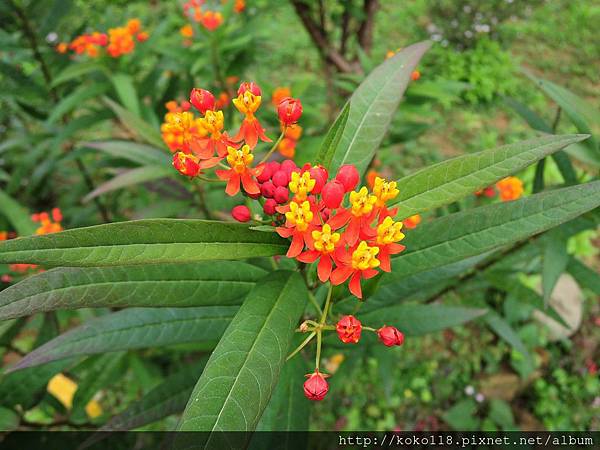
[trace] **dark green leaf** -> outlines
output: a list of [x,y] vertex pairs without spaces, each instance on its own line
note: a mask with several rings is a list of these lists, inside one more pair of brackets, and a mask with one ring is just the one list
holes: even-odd
[[574,277],[577,282],[582,288],[586,288],[592,291],[596,295],[600,296],[600,274],[595,270],[582,263],[578,258],[571,257],[567,267],[568,272]]
[[124,125],[133,133],[138,136],[146,142],[158,148],[166,147],[158,130],[138,116],[124,108],[115,102],[105,97],[104,101],[113,111],[119,118]]
[[488,325],[498,336],[504,340],[523,356],[526,366],[526,373],[527,375],[532,373],[534,369],[534,364],[532,356],[524,345],[519,336],[507,321],[494,311],[489,311],[484,317],[484,319]]
[[148,145],[142,144],[132,141],[108,140],[106,141],[96,141],[83,143],[82,146],[96,149],[106,153],[114,157],[126,159],[141,165],[168,165],[171,159],[166,151]]
[[315,159],[316,162],[326,168],[329,168],[345,128],[349,116],[350,106],[350,101],[348,101],[328,131],[320,147]]
[[249,230],[247,225],[213,221],[176,219],[149,219],[144,220],[107,224],[70,230],[47,235],[23,238],[0,243],[0,263],[33,263],[51,266],[101,266],[150,263],[189,262],[205,260],[241,259],[250,257],[285,254],[288,242],[275,234]]
[[567,246],[566,237],[558,230],[552,230],[543,237],[542,242],[542,288],[544,303],[548,305],[552,292],[560,276],[565,270],[569,260],[569,256],[567,252]]
[[12,225],[20,236],[26,236],[34,234],[36,229],[36,226],[32,220],[29,212],[16,201],[1,190],[0,191],[0,214],[4,215]]

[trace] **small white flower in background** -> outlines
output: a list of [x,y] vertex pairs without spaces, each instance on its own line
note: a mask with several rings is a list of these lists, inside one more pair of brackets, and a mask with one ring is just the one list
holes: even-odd
[[50,32],[46,37],[46,41],[49,43],[53,43],[57,41],[58,39],[58,34],[55,32]]
[[472,396],[475,392],[475,390],[473,386],[469,385],[465,387],[465,392],[468,396]]
[[478,403],[482,403],[485,399],[485,396],[481,393],[477,393],[476,397],[475,395],[475,399]]

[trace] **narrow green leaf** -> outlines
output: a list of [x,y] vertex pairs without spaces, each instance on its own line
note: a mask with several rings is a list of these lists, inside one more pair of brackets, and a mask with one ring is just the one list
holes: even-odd
[[238,306],[220,306],[218,307],[181,308],[132,308],[93,319],[59,336],[28,354],[8,370],[12,372],[73,356],[79,356],[118,351],[196,342],[212,343],[218,341],[238,309]]
[[567,267],[568,272],[574,277],[577,282],[582,288],[586,288],[592,291],[596,295],[600,296],[600,273],[584,264],[578,259],[574,257],[571,257]]
[[347,101],[342,110],[328,131],[315,158],[316,162],[326,168],[329,168],[344,131],[349,116],[350,106],[350,101]]
[[18,414],[11,409],[5,408],[0,406],[0,432],[4,432],[13,430],[17,429],[20,423],[20,419]]
[[515,173],[535,162],[571,144],[585,139],[587,135],[562,135],[560,136],[546,136],[476,153],[460,156],[423,169],[398,181],[398,188],[400,192],[393,206],[399,207],[398,218],[403,219],[418,213],[451,203],[475,192],[505,177]]
[[522,354],[526,363],[526,373],[529,374],[533,372],[534,368],[534,362],[532,356],[523,343],[519,336],[506,320],[494,311],[489,311],[484,317],[484,319],[488,325],[498,336],[509,344],[517,351]]
[[165,150],[132,141],[108,140],[106,141],[95,141],[83,143],[82,146],[99,150],[114,157],[126,159],[141,165],[168,165],[171,159]]
[[140,107],[137,93],[131,76],[123,73],[116,73],[111,76],[110,79],[114,87],[121,102],[125,108],[136,116],[141,117]]
[[12,225],[20,236],[28,236],[35,233],[36,227],[34,223],[31,219],[30,213],[14,199],[1,190],[0,191],[0,212]]
[[250,264],[233,261],[213,261],[207,262],[180,264],[150,264],[146,265],[78,268],[57,268],[26,278],[20,282],[0,292],[0,320],[30,315],[39,312],[66,309],[110,307],[164,307],[217,306],[239,305],[258,279],[265,275],[266,271]]
[[82,76],[87,75],[96,71],[100,71],[106,73],[107,71],[103,66],[96,61],[85,61],[83,62],[77,62],[76,64],[72,64],[68,65],[65,69],[54,78],[51,84],[52,87],[55,87],[65,82]]
[[537,194],[511,202],[489,205],[445,216],[428,223],[423,224],[408,233],[404,241],[407,250],[393,260],[393,270],[408,275],[432,269],[518,241],[561,224],[599,206],[600,202],[600,180],[590,183]]
[[375,324],[372,326],[379,327],[385,325],[395,326],[407,336],[416,336],[434,332],[459,325],[472,320],[486,313],[486,309],[471,308],[456,306],[450,306],[435,304],[400,304],[379,309],[360,315],[360,319],[366,323]]
[[160,133],[151,125],[146,122],[141,118],[130,111],[127,110],[117,103],[107,98],[103,98],[105,102],[119,118],[123,124],[133,133],[138,136],[146,142],[158,148],[164,148],[164,144]]
[[372,71],[356,90],[350,100],[350,110],[346,125],[330,167],[330,172],[335,173],[340,166],[346,164],[352,164],[356,166],[360,173],[364,172],[384,137],[395,112],[407,86],[411,79],[411,74],[422,56],[429,48],[431,44],[427,42],[421,42],[405,48],[394,56],[388,59]]
[[286,241],[275,234],[249,230],[247,225],[214,221],[175,219],[148,219],[142,220],[101,225],[70,230],[52,234],[11,240],[0,243],[0,263],[32,263],[50,266],[102,266],[132,264],[151,264],[175,262],[191,262],[205,260],[241,259],[252,257],[284,254],[288,246]]
[[100,96],[109,90],[110,85],[105,83],[97,83],[90,86],[86,85],[82,85],[60,100],[58,104],[52,108],[51,112],[47,119],[46,124],[52,124],[74,109],[81,106],[87,100]]
[[301,276],[296,272],[277,271],[262,279],[251,292],[211,356],[190,398],[178,427],[178,431],[211,431],[202,444],[202,448],[223,448],[217,444],[227,437],[212,431],[253,431],[267,405],[278,380],[280,371],[285,361],[294,332],[306,303],[307,291]]
[[101,195],[126,187],[144,183],[151,181],[173,176],[174,172],[173,168],[169,165],[160,166],[154,165],[149,165],[127,170],[108,181],[98,186],[83,198],[83,202],[86,203]]
[[569,256],[567,252],[567,244],[566,239],[559,230],[552,230],[543,237],[542,242],[543,249],[542,256],[542,290],[545,305],[548,305],[552,292],[560,276],[565,270],[569,260]]

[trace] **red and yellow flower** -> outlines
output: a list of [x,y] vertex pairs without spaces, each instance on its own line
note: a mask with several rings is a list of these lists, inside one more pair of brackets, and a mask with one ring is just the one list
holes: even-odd
[[500,198],[503,202],[508,201],[515,200],[521,197],[524,191],[522,181],[518,178],[513,176],[509,176],[501,180],[496,183],[496,188],[498,189]]
[[286,255],[291,258],[297,257],[302,251],[305,245],[310,248],[314,247],[312,232],[316,227],[314,223],[315,215],[310,202],[307,199],[300,204],[293,200],[289,205],[289,209],[285,214],[286,223],[284,227],[278,227],[276,230],[280,236],[285,238],[292,237],[292,241],[290,246]]
[[222,131],[224,126],[224,116],[222,111],[206,110],[204,118],[198,120],[202,128],[206,133],[206,135],[193,140],[191,147],[194,153],[199,157],[203,159],[210,158],[216,154],[222,158],[226,157],[228,153],[228,147],[238,148],[240,144],[237,144],[230,138],[226,132]]
[[350,278],[349,286],[350,292],[358,298],[362,298],[362,291],[360,282],[362,278],[367,279],[374,277],[378,274],[377,270],[381,263],[377,256],[380,250],[378,246],[371,246],[365,241],[361,241],[358,245],[346,251],[336,252],[336,263],[338,266],[331,274],[330,280],[333,285],[338,285],[344,282]]
[[260,106],[261,100],[260,89],[252,87],[246,87],[251,83],[243,83],[238,92],[238,97],[233,99],[233,103],[238,110],[245,115],[242,124],[238,133],[232,140],[239,142],[243,141],[252,148],[255,147],[259,139],[265,142],[271,142],[271,139],[266,136],[265,131],[258,120],[254,115]]
[[237,194],[240,190],[240,183],[247,194],[260,194],[260,189],[255,178],[262,171],[263,165],[253,168],[250,167],[254,159],[254,155],[251,152],[249,145],[245,145],[240,149],[231,146],[227,147],[227,153],[226,160],[231,168],[227,170],[217,170],[216,173],[219,178],[223,180],[227,180],[226,193],[231,196]]
[[161,126],[161,133],[164,141],[172,152],[180,150],[186,153],[190,153],[192,149],[192,144],[205,137],[209,132],[204,128],[204,124],[200,118],[196,118],[190,111],[174,112],[169,111],[165,116],[165,121]]
[[391,272],[391,264],[390,255],[398,254],[404,250],[406,246],[396,243],[404,239],[405,235],[401,232],[403,224],[402,222],[395,222],[389,215],[377,226],[377,236],[375,240],[375,245],[380,249],[378,257],[381,263],[380,266],[383,271]]
[[326,282],[330,277],[333,267],[332,255],[341,243],[341,237],[340,233],[334,232],[329,224],[324,224],[321,229],[312,231],[313,248],[302,253],[296,258],[303,263],[314,263],[318,258],[317,273],[321,282]]

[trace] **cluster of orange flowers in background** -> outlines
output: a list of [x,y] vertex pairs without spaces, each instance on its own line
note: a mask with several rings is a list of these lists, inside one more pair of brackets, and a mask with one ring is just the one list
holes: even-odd
[[144,42],[149,38],[149,34],[142,30],[140,19],[135,18],[130,20],[122,27],[110,28],[107,33],[101,33],[96,31],[78,36],[70,43],[61,42],[57,45],[56,49],[59,53],[63,54],[70,50],[78,55],[85,54],[90,57],[94,58],[100,56],[100,49],[105,48],[108,55],[115,58],[132,53],[135,48],[136,42]]
[[510,176],[499,181],[493,186],[489,186],[475,193],[476,196],[484,196],[488,198],[492,198],[499,194],[500,200],[504,202],[515,200],[521,197],[524,191],[523,183],[518,177]]
[[[63,217],[59,208],[53,208],[50,214],[46,212],[36,213],[31,216],[31,220],[39,225],[35,232],[36,235],[43,235],[58,232],[63,230],[61,223]],[[37,268],[38,266],[34,264],[12,264],[8,267],[10,271],[16,273],[24,273]],[[0,241],[16,238],[16,234],[4,231],[0,231]],[[1,279],[2,282],[8,283],[12,281],[12,277],[8,274],[4,274]]]
[[[214,31],[224,22],[223,14],[219,11],[202,8],[206,4],[206,0],[188,0],[183,6],[185,16],[204,27],[207,31]],[[180,29],[180,32],[184,38],[191,39],[194,33],[193,28],[189,23]],[[237,13],[241,13],[246,7],[245,0],[234,0],[233,10]],[[225,4],[230,0],[222,0],[221,4]]]

